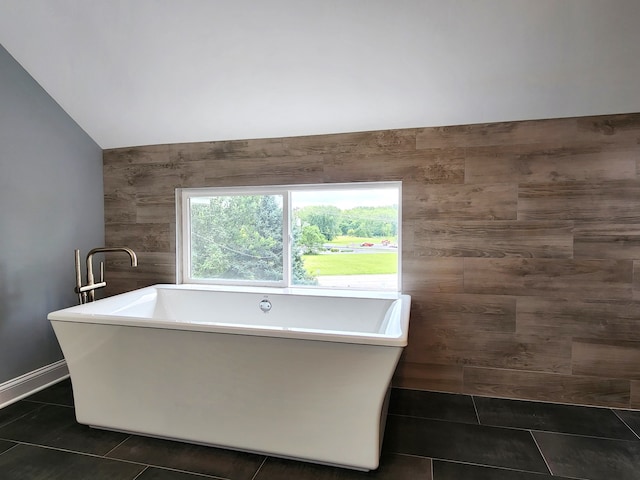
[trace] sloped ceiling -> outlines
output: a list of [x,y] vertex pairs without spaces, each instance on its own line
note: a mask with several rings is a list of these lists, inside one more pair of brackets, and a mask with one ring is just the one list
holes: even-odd
[[150,144],[283,136],[632,112],[640,110],[640,0],[113,0],[0,0],[0,43],[102,148]]

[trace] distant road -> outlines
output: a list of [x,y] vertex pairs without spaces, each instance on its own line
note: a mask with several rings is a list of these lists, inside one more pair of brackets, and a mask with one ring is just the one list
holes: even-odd
[[374,275],[347,275],[325,276],[317,276],[318,284],[321,286],[334,287],[341,287],[360,288],[365,289],[369,288],[374,289],[386,289],[395,290],[397,287],[397,276],[394,274],[376,274]]

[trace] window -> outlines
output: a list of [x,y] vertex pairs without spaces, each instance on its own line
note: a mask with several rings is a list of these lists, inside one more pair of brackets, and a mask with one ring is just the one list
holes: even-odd
[[291,185],[287,186],[177,189],[178,239],[178,281],[186,283],[209,283],[235,285],[289,286],[381,290],[399,290],[401,182],[369,182],[349,184]]

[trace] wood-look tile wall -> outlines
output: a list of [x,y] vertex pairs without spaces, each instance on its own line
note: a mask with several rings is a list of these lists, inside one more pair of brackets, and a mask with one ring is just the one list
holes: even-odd
[[403,180],[403,290],[413,296],[410,339],[394,379],[397,386],[580,404],[640,408],[640,114],[621,115],[286,138],[152,146],[107,150],[104,154],[106,245],[127,245],[139,252],[139,268],[130,270],[125,259],[112,258],[106,268],[110,294],[158,282],[175,282],[175,187],[184,187]]

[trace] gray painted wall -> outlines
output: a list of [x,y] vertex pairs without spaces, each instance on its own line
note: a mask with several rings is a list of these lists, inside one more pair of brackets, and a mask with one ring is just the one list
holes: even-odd
[[63,356],[46,316],[49,311],[75,304],[74,248],[81,248],[83,253],[104,243],[102,164],[102,150],[60,107],[0,45],[0,383],[60,360]]

